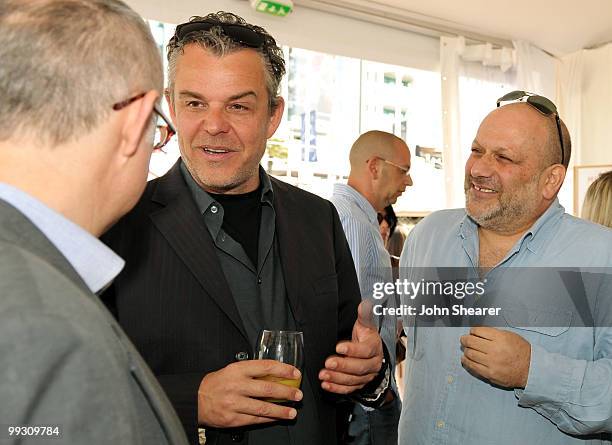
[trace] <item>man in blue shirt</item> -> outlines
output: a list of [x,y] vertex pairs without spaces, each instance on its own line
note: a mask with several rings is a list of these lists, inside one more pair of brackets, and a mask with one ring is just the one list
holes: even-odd
[[[538,298],[527,299],[519,291],[501,303],[508,306],[520,300],[521,308],[514,313],[506,311],[496,327],[434,327],[408,315],[404,320],[408,337],[405,398],[400,425],[400,444],[543,444],[608,443],[612,429],[612,331],[610,327],[610,274],[606,272],[602,284],[594,292],[593,322],[585,327],[576,327],[576,318],[566,317],[556,306],[556,301],[546,304]],[[566,214],[556,198],[564,179],[570,155],[570,138],[552,103],[546,99],[523,92],[515,92],[499,100],[497,108],[484,119],[474,140],[465,171],[466,209],[446,210],[431,214],[411,232],[401,257],[401,278],[409,281],[417,279],[419,268],[464,268],[481,281],[510,268],[609,268],[612,264],[612,231]],[[498,107],[509,96],[515,102]],[[402,303],[410,303],[410,298],[402,297]],[[513,280],[517,287],[522,280]]]
[[[350,161],[351,169],[347,184],[335,184],[334,193],[331,200],[337,209],[351,252],[357,273],[362,298],[373,300],[373,290],[376,283],[392,282],[390,255],[385,248],[379,229],[377,214],[396,201],[412,182],[409,172],[410,166],[410,152],[405,142],[395,135],[380,131],[369,131],[360,136],[353,145],[350,152]],[[396,395],[398,389],[389,389],[386,403],[378,409],[372,409],[359,404],[355,405],[349,431],[355,445],[384,444],[397,444],[397,428],[400,411],[400,404]],[[391,354],[391,364],[395,366],[396,318],[392,316],[385,316],[380,321],[381,336]],[[377,304],[384,303],[391,307],[395,306],[395,299],[391,297],[391,301],[376,301]]]

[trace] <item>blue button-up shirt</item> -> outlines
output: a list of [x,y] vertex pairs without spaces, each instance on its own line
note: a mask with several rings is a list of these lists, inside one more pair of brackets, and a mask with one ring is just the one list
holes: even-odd
[[111,283],[114,278],[119,274],[125,264],[123,260],[104,244],[81,227],[71,221],[28,194],[7,184],[0,183],[0,198],[10,204],[18,210],[32,222],[66,258],[93,293],[98,293]]
[[[531,359],[527,385],[524,390],[497,387],[468,373],[461,365],[462,350],[459,341],[460,336],[468,333],[468,327],[423,327],[406,316],[408,344],[405,384],[406,390],[400,424],[400,445],[417,445],[454,444],[487,445],[608,443],[610,436],[604,432],[612,432],[612,330],[609,323],[592,327],[574,327],[558,323],[552,328],[522,327],[502,327],[520,335],[531,343]],[[572,217],[555,201],[514,246],[492,272],[502,267],[550,267],[609,268],[612,264],[612,230]],[[478,228],[462,209],[436,212],[417,225],[408,237],[400,261],[400,278],[410,280],[416,267],[462,267],[468,270],[477,268],[479,247]],[[596,311],[607,320],[612,310],[612,298],[609,287],[598,296]],[[402,297],[402,304],[410,301]]]

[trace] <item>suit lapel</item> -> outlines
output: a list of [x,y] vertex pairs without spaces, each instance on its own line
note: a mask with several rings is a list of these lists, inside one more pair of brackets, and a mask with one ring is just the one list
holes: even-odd
[[17,245],[22,248],[32,253],[36,256],[42,258],[58,270],[83,291],[86,295],[94,295],[80,276],[64,256],[35,225],[18,210],[6,202],[0,199],[0,238]]
[[154,211],[150,216],[154,224],[194,276],[204,290],[216,303],[246,338],[246,333],[233,297],[230,290],[216,253],[216,248],[202,217],[181,174],[179,160],[167,175],[160,179],[151,199],[165,206],[161,210]]
[[304,251],[299,247],[299,242],[306,242],[300,235],[298,226],[299,222],[296,218],[290,219],[289,208],[297,208],[293,202],[294,198],[280,182],[271,177],[274,194],[274,204],[276,215],[276,228],[277,234],[284,280],[290,305],[297,325],[302,325],[304,322],[302,306],[300,300],[300,295],[303,284],[300,279],[300,263],[304,264],[302,259],[300,259],[300,253]]

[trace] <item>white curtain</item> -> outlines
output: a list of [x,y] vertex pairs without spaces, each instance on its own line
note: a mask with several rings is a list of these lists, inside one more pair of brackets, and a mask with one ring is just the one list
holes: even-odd
[[555,102],[555,59],[527,42],[514,42],[515,49],[493,49],[490,44],[468,45],[463,37],[441,37],[440,48],[442,88],[443,130],[443,149],[446,186],[446,204],[448,208],[464,206],[464,166],[470,152],[471,144],[481,121],[496,105],[496,99],[513,90],[520,89],[544,95]]
[[573,196],[574,179],[573,166],[581,164],[582,116],[582,80],[584,65],[583,51],[579,51],[568,56],[564,57],[558,67],[557,84],[558,109],[561,117],[568,128],[572,143],[572,150],[569,167],[563,187],[560,194],[560,198],[567,212],[574,213],[575,207]]
[[464,166],[470,152],[471,144],[481,121],[495,106],[496,99],[506,93],[515,89],[514,72],[511,68],[514,64],[512,53],[504,52],[493,53],[490,45],[480,45],[472,47],[466,44],[464,37],[441,37],[441,45],[440,49],[441,63],[443,126],[443,153],[446,189],[446,207],[464,207]]

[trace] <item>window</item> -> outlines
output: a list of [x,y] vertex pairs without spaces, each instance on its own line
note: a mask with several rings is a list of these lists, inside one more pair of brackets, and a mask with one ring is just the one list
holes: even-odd
[[[331,196],[334,182],[346,182],[350,170],[348,156],[353,142],[361,134],[369,130],[381,130],[393,133],[406,141],[412,153],[411,173],[415,184],[405,192],[394,207],[398,213],[413,214],[445,208],[443,165],[441,154],[442,140],[440,76],[439,72],[425,71],[297,48],[283,47],[288,72],[281,85],[281,92],[286,102],[285,113],[279,129],[270,140],[261,163],[267,171],[278,178],[327,198]],[[151,177],[162,175],[179,157],[177,139],[173,138],[165,153],[154,153],[151,162]],[[174,26],[149,22],[161,49],[174,33]]]

